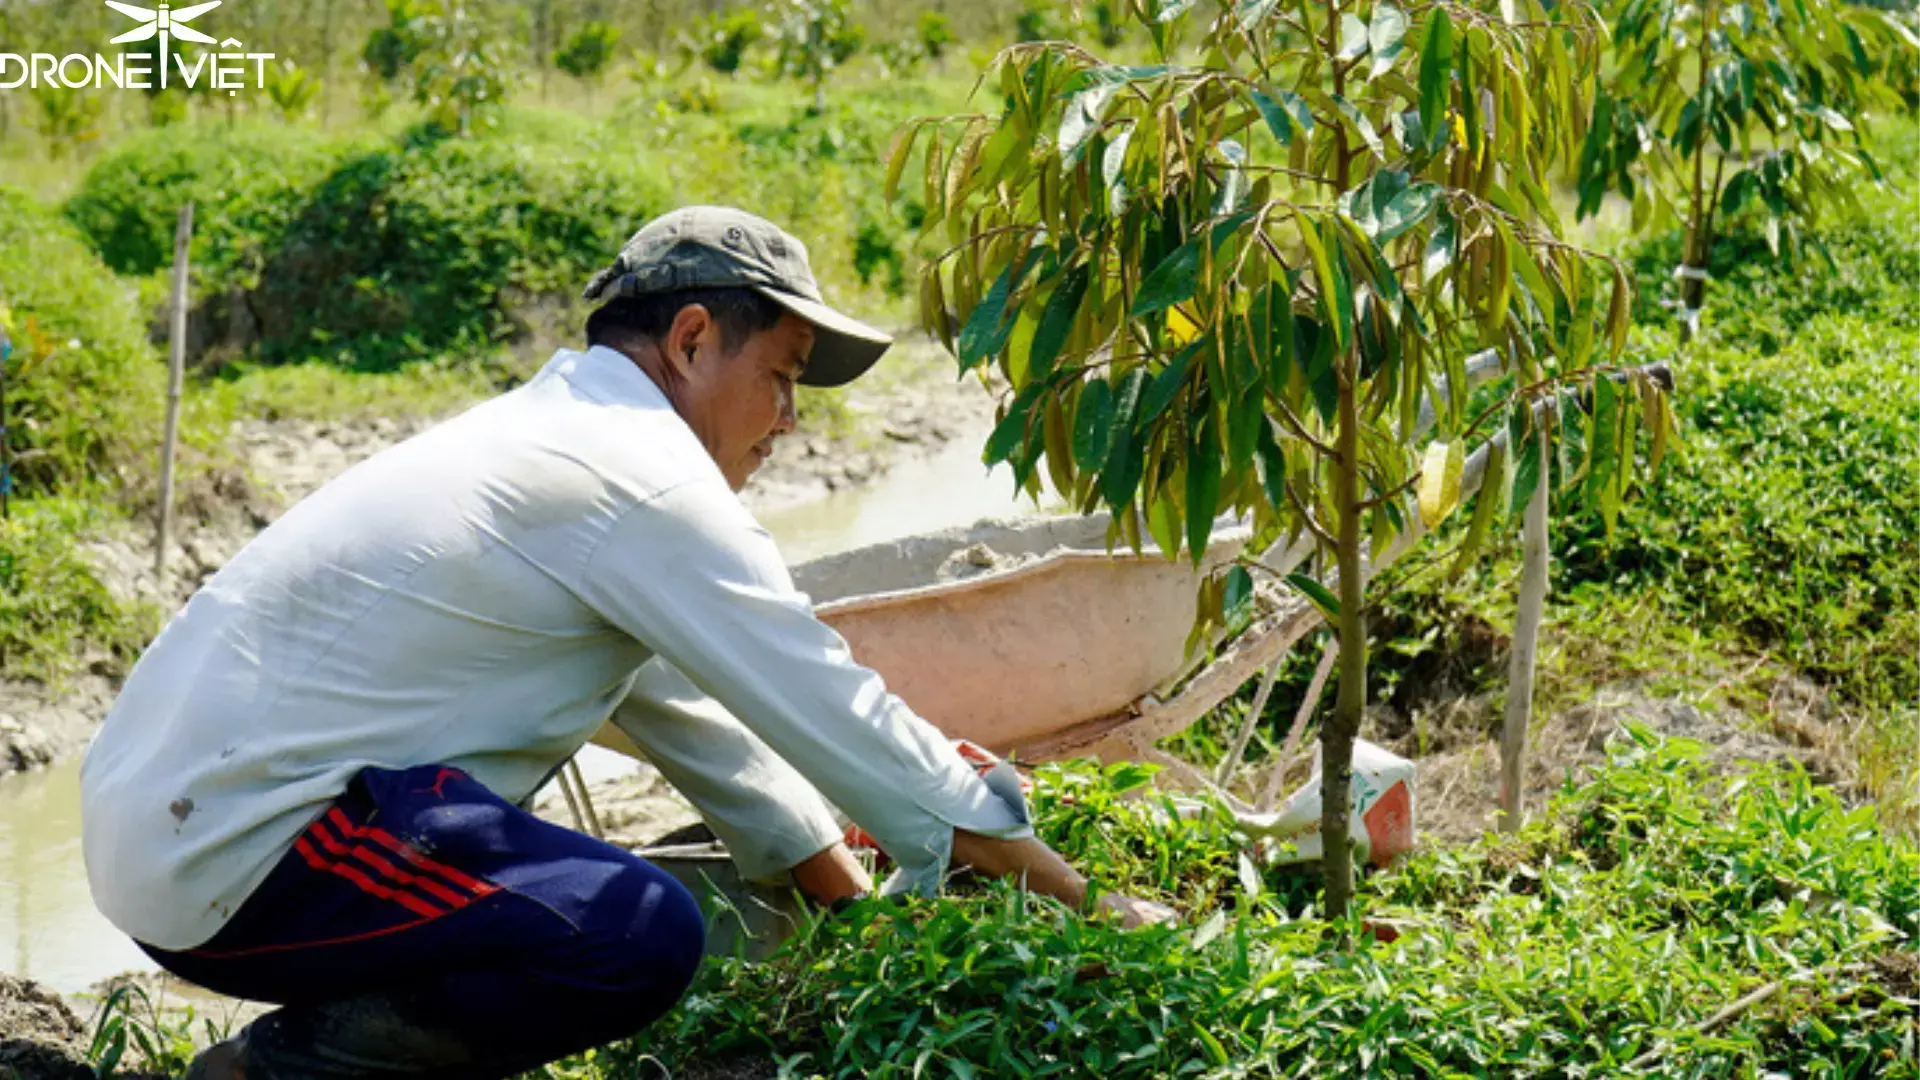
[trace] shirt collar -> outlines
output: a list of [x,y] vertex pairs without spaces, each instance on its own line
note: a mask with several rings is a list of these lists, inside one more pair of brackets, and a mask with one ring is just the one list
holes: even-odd
[[606,345],[593,345],[584,352],[564,348],[557,351],[547,368],[597,400],[606,403],[672,410],[671,403],[650,376],[630,357]]

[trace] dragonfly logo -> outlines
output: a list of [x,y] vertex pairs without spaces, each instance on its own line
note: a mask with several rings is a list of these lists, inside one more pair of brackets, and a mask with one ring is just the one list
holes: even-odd
[[[117,45],[155,40],[158,53],[119,53],[112,56],[77,54],[58,56],[43,53],[21,54],[0,52],[0,91],[40,87],[164,89],[177,84],[192,89],[210,88],[236,95],[239,90],[264,85],[266,62],[275,58],[273,53],[240,52],[243,43],[231,38],[218,41],[211,35],[186,24],[221,6],[224,0],[216,0],[176,9],[163,2],[154,10],[114,0],[105,0],[106,6],[139,24],[109,41]],[[172,46],[179,41],[219,45],[219,53],[200,52],[192,63]],[[253,65],[254,80],[246,80],[248,61]]]
[[222,0],[215,0],[173,12],[164,2],[156,11],[110,0],[106,0],[106,6],[143,24],[110,40],[114,45],[158,38],[160,63],[161,86],[165,88],[170,39],[216,44],[215,38],[183,24],[221,5]]

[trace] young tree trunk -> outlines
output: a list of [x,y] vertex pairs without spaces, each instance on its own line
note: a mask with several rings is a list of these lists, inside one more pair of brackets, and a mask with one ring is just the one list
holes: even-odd
[[1522,578],[1512,645],[1509,686],[1501,742],[1502,763],[1499,826],[1501,832],[1515,832],[1523,821],[1524,751],[1530,726],[1538,632],[1548,589],[1548,540],[1549,442],[1544,433],[1540,441],[1540,481],[1529,501],[1524,517]]
[[[1322,729],[1322,829],[1326,914],[1331,920],[1346,916],[1353,892],[1350,801],[1353,746],[1364,712],[1367,657],[1361,546],[1359,451],[1359,360],[1352,355],[1341,358],[1339,417],[1334,474],[1338,527],[1336,558],[1339,575],[1339,681],[1334,713]],[[1337,130],[1334,151],[1336,191],[1346,191],[1350,182],[1351,157],[1343,130]],[[1324,48],[1327,57],[1336,56],[1339,46],[1341,4],[1330,2]],[[1331,71],[1335,96],[1344,95],[1345,68],[1336,60]]]
[[1340,920],[1348,913],[1353,891],[1350,803],[1353,747],[1364,712],[1367,657],[1361,541],[1358,452],[1360,426],[1356,363],[1342,378],[1334,475],[1336,503],[1339,517],[1336,556],[1339,579],[1339,677],[1335,711],[1322,730],[1322,827],[1326,917]]
[[1699,50],[1699,76],[1696,99],[1702,106],[1698,136],[1694,147],[1690,207],[1681,288],[1682,312],[1680,339],[1683,346],[1691,341],[1694,331],[1694,320],[1703,302],[1705,283],[1703,275],[1708,257],[1707,246],[1711,227],[1704,166],[1709,137],[1709,129],[1706,106],[1712,62],[1711,34],[1715,13],[1713,3],[1707,3],[1702,11]]

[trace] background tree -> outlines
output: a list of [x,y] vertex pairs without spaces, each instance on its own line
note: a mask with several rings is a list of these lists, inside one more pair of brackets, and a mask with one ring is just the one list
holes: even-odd
[[305,69],[289,61],[284,61],[266,77],[264,87],[269,99],[286,122],[294,122],[305,115],[309,107],[321,90],[321,82]]
[[778,64],[782,73],[806,82],[813,91],[812,112],[819,113],[825,110],[825,82],[834,70],[856,55],[865,43],[866,29],[854,20],[848,0],[783,0],[775,9]]
[[1710,250],[1720,216],[1755,202],[1766,211],[1766,239],[1775,253],[1798,257],[1805,226],[1825,203],[1858,204],[1851,185],[1862,175],[1880,177],[1861,130],[1873,109],[1900,107],[1900,96],[1889,77],[1920,43],[1894,13],[1846,3],[1751,3],[1731,0],[1614,0],[1605,6],[1613,34],[1606,71],[1593,101],[1591,126],[1579,160],[1579,216],[1593,215],[1610,189],[1630,201],[1635,231],[1685,224],[1685,249],[1680,268],[1683,342],[1692,335],[1704,292]]
[[385,83],[405,86],[416,103],[426,107],[429,122],[449,134],[467,135],[483,110],[504,103],[515,76],[506,36],[484,21],[484,11],[459,0],[387,0],[389,24],[370,31],[361,54],[370,71]]
[[554,66],[590,87],[598,84],[604,75],[612,59],[620,37],[619,31],[605,21],[590,21],[576,30],[553,56]]
[[693,49],[708,66],[718,73],[731,75],[738,71],[747,49],[765,37],[765,25],[757,9],[742,7],[726,12],[708,16],[696,24],[692,43]]
[[937,64],[948,49],[956,40],[946,16],[942,12],[928,10],[921,13],[917,25],[918,39],[927,58]]
[[[1112,540],[1201,556],[1219,511],[1251,514],[1260,551],[1277,538],[1311,536],[1337,568],[1334,591],[1301,574],[1290,579],[1338,630],[1338,706],[1321,734],[1327,912],[1343,916],[1352,893],[1348,787],[1366,686],[1366,555],[1436,524],[1457,507],[1468,438],[1505,425],[1517,446],[1513,502],[1525,507],[1535,484],[1578,477],[1607,504],[1624,494],[1640,412],[1602,378],[1591,422],[1537,423],[1535,405],[1564,385],[1592,380],[1624,344],[1631,285],[1622,267],[1561,241],[1559,218],[1540,179],[1579,150],[1602,25],[1587,5],[1510,0],[1490,4],[1252,0],[1223,6],[1191,46],[1193,0],[1159,0],[1150,14],[1135,10],[1161,62],[1144,68],[1112,65],[1070,43],[1024,44],[1001,53],[987,79],[999,87],[999,113],[921,122],[897,139],[888,174],[896,181],[923,133],[927,241],[941,246],[922,275],[921,316],[969,370],[992,361],[1011,385],[984,457],[1009,462],[1020,485],[1038,493],[1043,463],[1055,488],[1085,512],[1104,506],[1113,514]],[[1512,375],[1505,398],[1469,413],[1465,360],[1491,349]],[[1247,601],[1256,568],[1245,558],[1210,587],[1201,607],[1216,621]],[[1430,447],[1412,442],[1422,398],[1450,388]],[[1664,398],[1640,379],[1649,423],[1665,424]],[[1558,455],[1538,453],[1552,435]]]

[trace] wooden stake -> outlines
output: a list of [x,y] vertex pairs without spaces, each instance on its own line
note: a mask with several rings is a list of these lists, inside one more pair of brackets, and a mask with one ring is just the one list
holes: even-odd
[[158,526],[155,562],[155,576],[163,578],[171,539],[175,456],[178,431],[178,416],[182,391],[187,313],[187,291],[189,260],[189,245],[192,229],[194,204],[189,200],[180,209],[175,241],[171,297],[171,317],[169,337],[169,376],[162,453]]
[[1540,435],[1539,481],[1529,501],[1524,518],[1522,553],[1522,579],[1512,645],[1509,686],[1501,740],[1502,772],[1498,826],[1501,832],[1517,831],[1523,819],[1524,753],[1531,717],[1538,632],[1548,588],[1548,508],[1550,436],[1544,427]]

